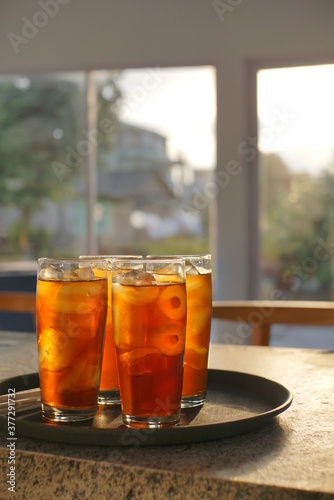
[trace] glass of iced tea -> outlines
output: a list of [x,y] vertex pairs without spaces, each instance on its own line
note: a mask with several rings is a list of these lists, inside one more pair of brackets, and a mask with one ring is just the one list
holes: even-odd
[[112,291],[112,303],[114,334],[116,348],[120,388],[123,423],[129,427],[145,427],[156,428],[178,424],[180,419],[187,310],[184,260],[167,259],[157,260],[142,259],[141,261],[128,259],[113,259]]
[[120,396],[118,374],[116,359],[116,352],[114,339],[112,315],[112,297],[111,290],[112,282],[111,278],[112,268],[112,258],[122,258],[126,259],[130,258],[135,259],[141,259],[141,256],[131,255],[100,255],[98,256],[79,256],[83,259],[106,259],[108,263],[108,305],[106,325],[103,357],[99,396],[98,397],[98,403],[104,405],[109,405],[111,406],[120,404]]
[[211,255],[201,255],[185,256],[186,274],[187,304],[187,321],[186,342],[182,399],[182,408],[199,406],[205,402],[206,394],[208,371],[208,358],[211,328],[212,306],[212,276]]
[[[182,408],[201,406],[205,402],[206,396],[208,369],[208,358],[211,328],[212,304],[212,275],[211,254],[205,254],[203,255],[177,255],[173,257],[177,259],[182,257],[185,261],[187,301],[187,321],[185,354],[182,399]],[[173,256],[154,256],[154,258],[170,258]]]
[[40,258],[38,262],[36,298],[37,332],[42,413],[44,419],[57,422],[72,422],[94,418],[97,411],[105,327],[107,314],[108,296],[107,261],[102,259],[96,260]]

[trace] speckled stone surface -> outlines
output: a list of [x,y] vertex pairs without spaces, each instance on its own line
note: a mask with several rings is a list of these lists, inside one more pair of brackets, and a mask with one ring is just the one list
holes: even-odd
[[[19,436],[16,443],[16,499],[53,498],[170,499],[305,499],[334,499],[334,353],[314,350],[212,345],[210,353],[210,367],[256,374],[269,378],[285,385],[295,394],[292,406],[266,426],[246,434],[210,442],[159,447],[101,447],[63,444],[30,439]],[[33,334],[1,334],[0,339],[0,379],[25,373],[37,371],[36,344]],[[0,498],[12,498],[13,493],[7,490],[8,459],[7,432],[0,432]]]

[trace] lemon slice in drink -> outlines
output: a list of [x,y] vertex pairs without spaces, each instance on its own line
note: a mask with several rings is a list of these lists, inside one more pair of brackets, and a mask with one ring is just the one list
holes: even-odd
[[158,286],[154,285],[142,286],[135,286],[121,285],[118,283],[112,283],[112,295],[126,302],[130,303],[134,305],[143,305],[152,302],[157,298],[159,290],[158,291]]
[[185,316],[187,307],[185,295],[184,288],[177,285],[170,285],[165,288],[159,296],[158,301],[160,309],[168,318],[175,320],[181,319]]
[[81,352],[82,348],[79,341],[75,339],[71,341],[71,348],[68,347],[69,339],[62,333],[52,328],[46,329],[48,330],[43,331],[38,340],[38,346],[39,364],[42,369],[53,371],[59,371],[71,365],[76,356]]
[[185,365],[187,365],[194,369],[198,370],[202,370],[206,369],[207,365],[208,352],[206,348],[195,344],[190,345],[192,346],[187,346],[185,354]]
[[185,338],[185,327],[182,327],[182,325],[177,325],[171,324],[169,325],[165,325],[158,328],[150,333],[150,345],[159,350],[163,354],[169,356],[174,356],[178,355],[182,352],[184,348]]

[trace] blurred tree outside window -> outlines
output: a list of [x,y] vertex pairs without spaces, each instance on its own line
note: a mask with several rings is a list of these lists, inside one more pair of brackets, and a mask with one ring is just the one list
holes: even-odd
[[2,78],[0,84],[0,219],[1,260],[33,259],[42,254],[52,252],[55,242],[59,243],[60,252],[66,241],[72,248],[74,235],[68,225],[66,206],[69,199],[76,196],[74,185],[83,176],[79,170],[69,182],[61,184],[52,163],[62,161],[66,145],[76,143],[83,116],[82,111],[82,83],[79,78],[68,75],[59,75],[55,77],[44,75],[31,77],[19,76]]

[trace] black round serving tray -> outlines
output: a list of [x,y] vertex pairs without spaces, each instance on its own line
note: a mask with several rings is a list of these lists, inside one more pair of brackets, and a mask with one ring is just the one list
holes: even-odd
[[[152,446],[191,443],[215,440],[249,432],[266,424],[292,404],[293,395],[284,385],[262,377],[239,372],[219,370],[209,370],[206,401],[202,407],[182,410],[180,425],[159,429],[127,429],[122,423],[120,406],[112,407],[101,406],[93,420],[84,423],[66,424],[58,424],[44,422],[41,415],[40,402],[36,400],[36,394],[28,396],[24,404],[19,401],[18,392],[40,387],[38,373],[10,378],[0,382],[0,398],[8,395],[8,389],[15,389],[16,395],[15,414],[15,431],[17,435],[44,440],[75,444],[102,446]],[[2,403],[0,414],[0,429],[8,431],[7,410]]]

